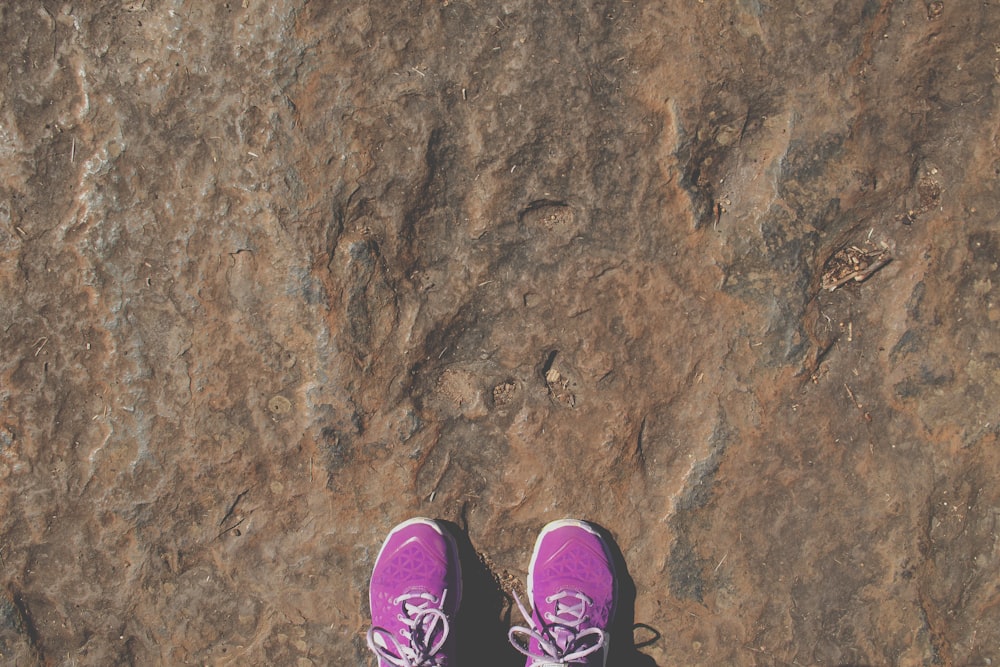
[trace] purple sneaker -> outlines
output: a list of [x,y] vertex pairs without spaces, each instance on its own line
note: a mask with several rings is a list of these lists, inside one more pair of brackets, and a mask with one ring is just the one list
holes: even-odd
[[[615,609],[616,595],[615,574],[607,546],[596,530],[585,522],[566,519],[546,524],[537,539],[528,572],[528,593],[534,612],[530,615],[515,595],[516,602],[529,625],[512,627],[508,635],[513,646],[527,657],[526,667],[556,667],[566,665],[585,665],[589,667],[605,667],[610,640],[609,629]],[[516,638],[520,635],[527,639],[528,647],[524,648]]]
[[461,596],[461,575],[457,549],[453,538],[434,521],[426,518],[414,518],[400,524],[391,531],[381,548],[374,567],[370,587],[372,626],[367,635],[368,646],[379,658],[379,667],[455,667],[455,642],[450,632],[452,619],[458,608]]

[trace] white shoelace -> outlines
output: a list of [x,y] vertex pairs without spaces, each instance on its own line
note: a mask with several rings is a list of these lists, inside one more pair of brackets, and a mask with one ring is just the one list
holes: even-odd
[[[580,625],[588,619],[587,608],[594,603],[589,597],[580,592],[564,590],[545,598],[548,604],[555,603],[555,611],[543,613],[540,625],[527,611],[515,592],[514,599],[528,626],[512,626],[508,635],[513,647],[533,661],[530,667],[555,667],[572,664],[602,649],[607,644],[607,633],[598,627],[580,630]],[[538,655],[530,650],[532,639],[536,640],[543,653]],[[524,648],[516,638],[519,634],[525,636],[528,642],[528,649]],[[597,638],[594,644],[584,645],[589,637]]]
[[[406,643],[402,643],[394,634],[382,627],[373,627],[368,631],[367,640],[370,649],[390,664],[399,667],[434,667],[438,666],[437,655],[447,639],[450,628],[449,621],[441,608],[447,595],[446,589],[439,600],[430,593],[406,594],[392,600],[394,605],[402,605],[402,611],[396,618],[406,626],[399,631]],[[439,637],[431,644],[433,638],[440,625]]]

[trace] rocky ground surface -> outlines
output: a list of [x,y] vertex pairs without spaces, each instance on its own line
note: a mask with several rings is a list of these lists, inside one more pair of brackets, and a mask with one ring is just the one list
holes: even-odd
[[614,539],[624,577],[613,665],[1000,665],[1000,424],[1000,124],[1000,4],[994,0],[665,0],[366,3],[279,0],[19,2],[0,5],[0,459],[0,663],[16,665],[367,665],[367,581],[382,538],[395,523],[416,514],[447,519],[462,537],[467,603],[457,625],[467,665],[519,665],[504,645],[512,590],[523,580],[535,534],[547,520],[574,515],[603,525]]

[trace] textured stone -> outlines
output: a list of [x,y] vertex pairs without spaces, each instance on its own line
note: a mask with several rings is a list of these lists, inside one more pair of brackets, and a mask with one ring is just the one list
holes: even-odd
[[[418,3],[145,1],[86,5],[7,2],[0,10],[0,304],[0,658],[15,664],[366,664],[367,579],[381,540],[394,523],[417,514],[447,519],[461,535],[467,582],[461,645],[469,664],[519,664],[504,643],[512,588],[524,577],[534,536],[546,521],[569,515],[589,519],[610,531],[624,572],[613,663],[624,665],[974,665],[1000,661],[997,568],[1000,230],[996,81],[1000,12],[981,2],[799,1]],[[893,260],[860,282],[822,290],[826,262],[850,245],[885,249]]]

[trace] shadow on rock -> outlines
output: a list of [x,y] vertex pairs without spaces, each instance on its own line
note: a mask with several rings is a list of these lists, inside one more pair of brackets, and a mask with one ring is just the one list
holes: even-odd
[[[612,667],[657,667],[656,662],[650,657],[640,652],[639,649],[656,643],[661,638],[661,633],[649,625],[635,623],[634,610],[636,591],[634,582],[630,575],[622,552],[609,531],[602,526],[591,523],[607,544],[617,576],[618,589],[617,610],[610,630],[611,640],[607,664]],[[641,631],[645,639],[637,645],[635,638],[636,631]]]
[[455,622],[455,631],[459,664],[473,664],[485,667],[508,667],[521,664],[524,660],[507,642],[507,630],[510,620],[509,607],[498,583],[491,572],[485,565],[474,548],[466,531],[450,521],[437,520],[456,540],[462,569],[463,583],[462,601]]

